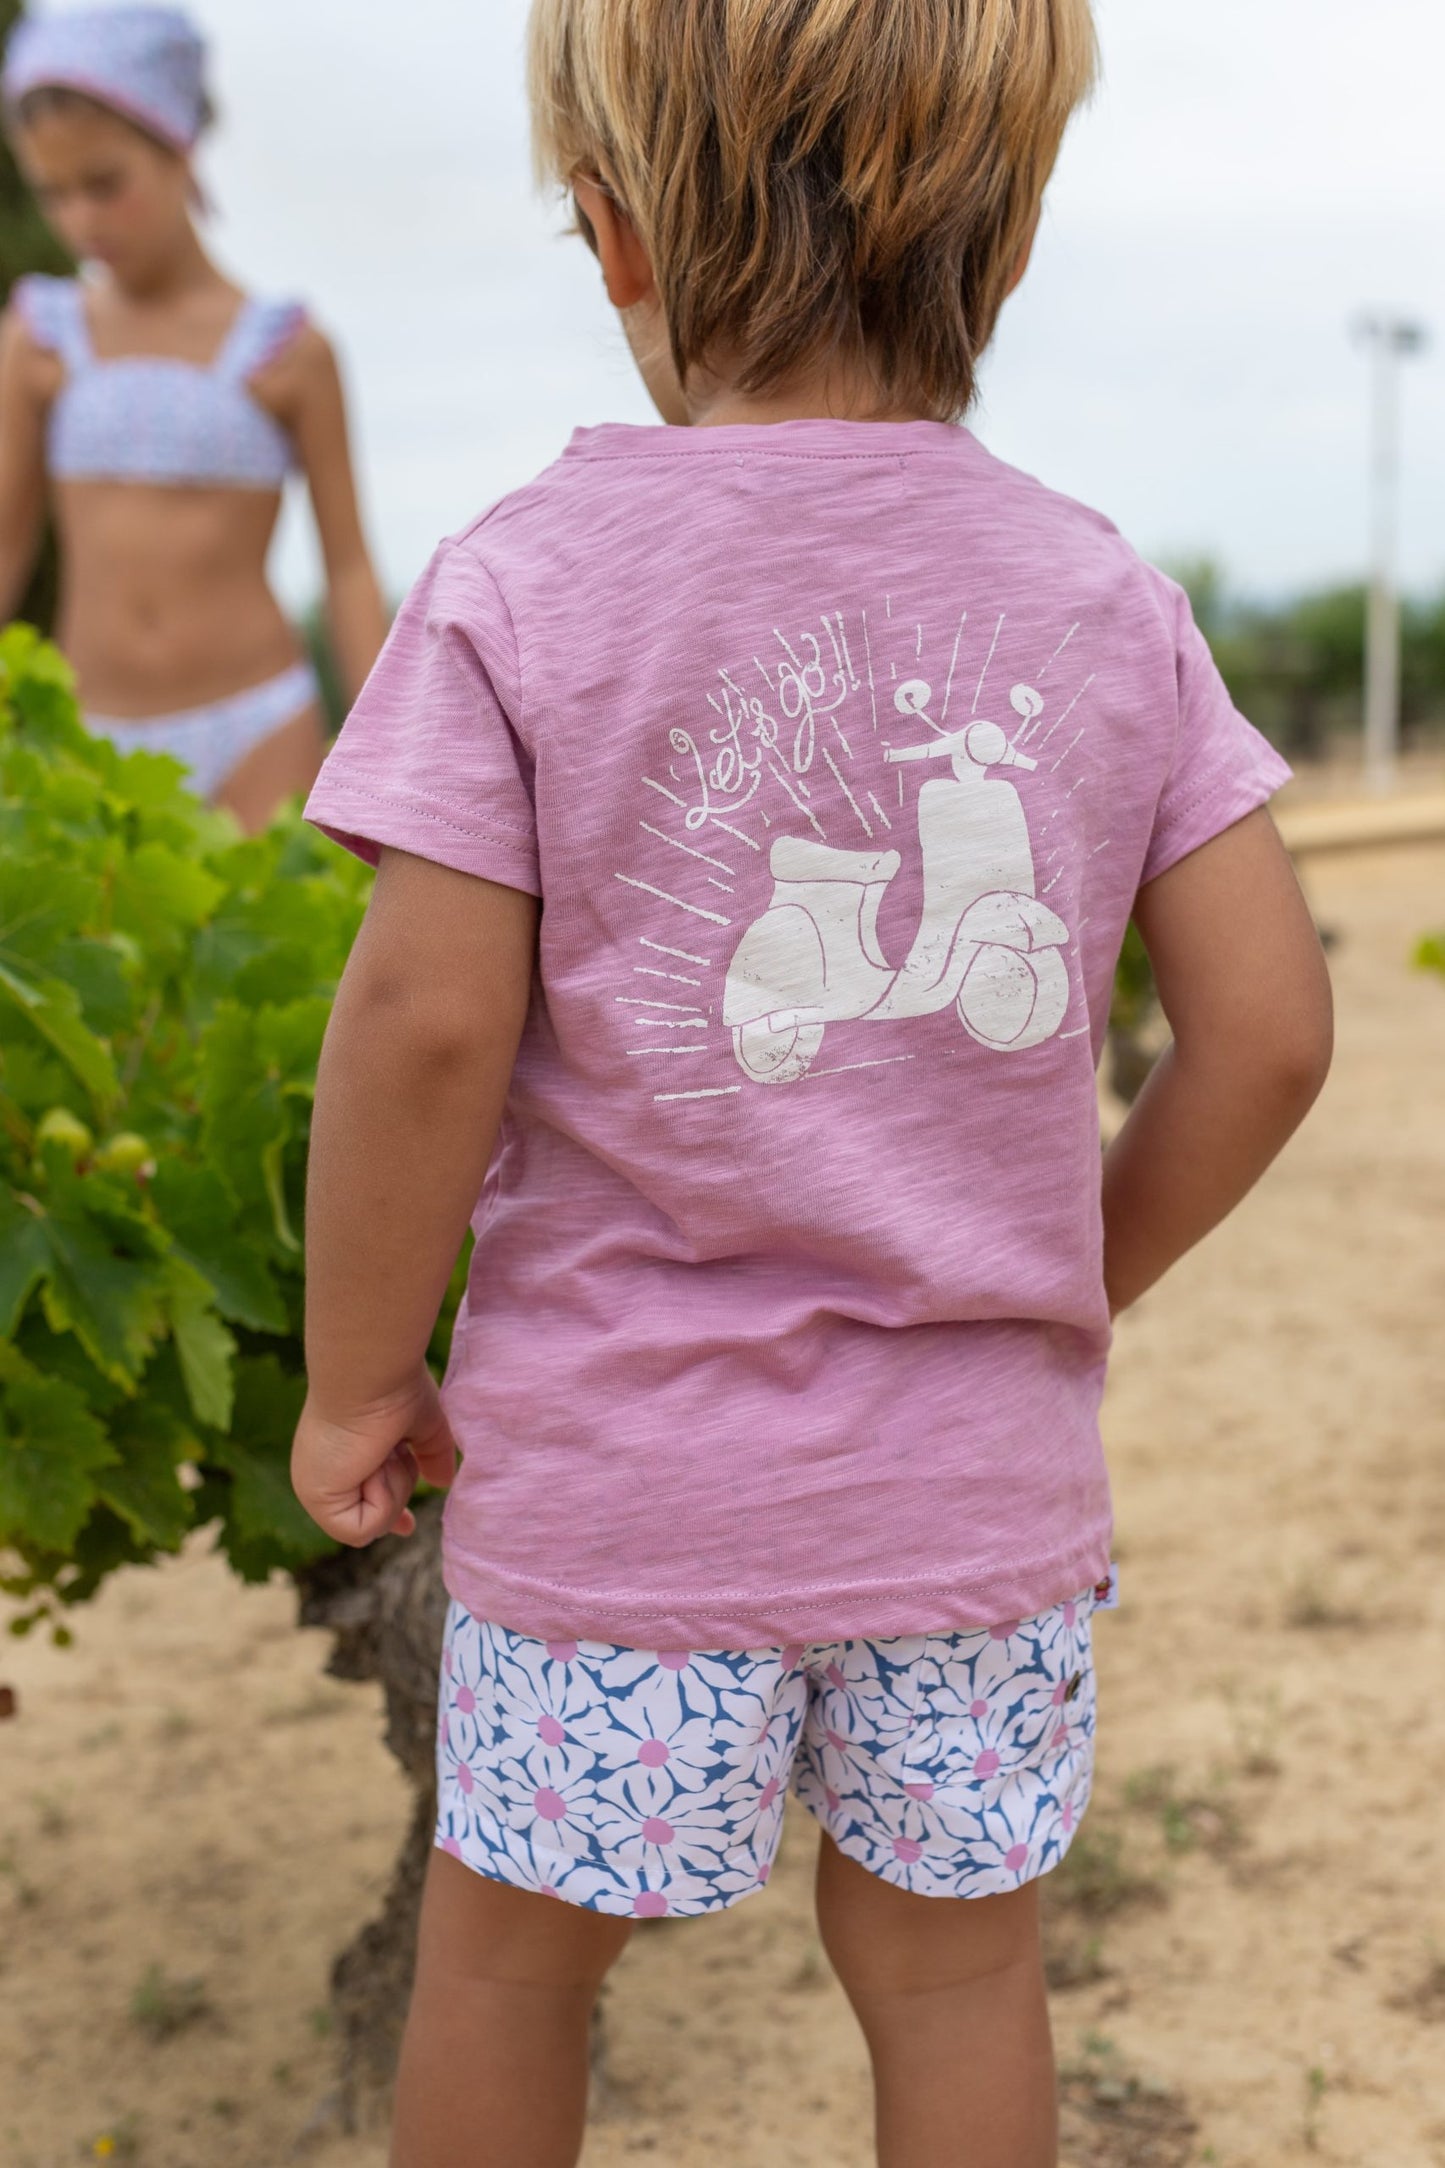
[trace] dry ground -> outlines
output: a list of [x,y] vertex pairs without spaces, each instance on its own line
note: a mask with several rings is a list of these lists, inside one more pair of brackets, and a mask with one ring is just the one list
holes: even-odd
[[[1309,881],[1320,916],[1336,930],[1342,1045],[1335,1079],[1313,1125],[1238,1219],[1124,1326],[1109,1407],[1125,1606],[1099,1625],[1103,1720],[1099,1809],[1053,1899],[1057,2026],[1066,2081],[1069,2168],[1441,2167],[1445,2162],[1445,1137],[1445,987],[1409,974],[1412,936],[1445,920],[1445,848],[1421,847],[1320,863]],[[381,2168],[382,2138],[343,2139],[327,2118],[326,1965],[378,1897],[405,1812],[371,1693],[323,1679],[324,1640],[294,1631],[286,1590],[239,1591],[199,1548],[160,1573],[126,1576],[94,1608],[74,1652],[0,1644],[0,1675],[20,1691],[20,1716],[0,1726],[0,2164],[52,2168],[101,2157],[157,2168]],[[860,2049],[808,1925],[809,1827],[800,1820],[770,1892],[721,1921],[662,1926],[634,1945],[610,2004],[614,2085],[588,2145],[587,2168],[651,2157],[663,2168],[863,2168],[870,2158]]]

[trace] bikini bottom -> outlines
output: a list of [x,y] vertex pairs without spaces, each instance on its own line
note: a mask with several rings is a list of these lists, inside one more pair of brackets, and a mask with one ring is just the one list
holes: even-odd
[[189,768],[188,785],[198,796],[213,800],[243,760],[258,745],[320,700],[319,686],[312,664],[302,659],[267,681],[205,706],[144,719],[120,719],[87,712],[84,719],[90,733],[106,738],[123,753],[146,751],[173,756]]

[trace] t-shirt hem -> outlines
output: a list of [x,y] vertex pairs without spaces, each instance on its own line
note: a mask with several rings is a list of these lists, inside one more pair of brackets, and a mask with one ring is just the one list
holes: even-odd
[[623,1647],[725,1651],[971,1631],[1032,1617],[1097,1585],[1109,1570],[1113,1526],[1107,1521],[1049,1557],[980,1566],[974,1561],[907,1581],[837,1583],[796,1590],[706,1592],[697,1595],[585,1590],[510,1572],[468,1555],[449,1537],[444,1541],[443,1568],[446,1589],[475,1619],[541,1640],[600,1641]]
[[416,797],[382,796],[325,786],[324,779],[313,791],[305,809],[305,820],[367,864],[377,865],[382,848],[394,848],[475,877],[485,879],[540,897],[543,889],[536,859],[531,852],[465,821],[456,808]]

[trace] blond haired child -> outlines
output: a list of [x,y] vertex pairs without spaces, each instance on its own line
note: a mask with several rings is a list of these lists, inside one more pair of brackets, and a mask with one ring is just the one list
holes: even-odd
[[[960,423],[1004,298],[1024,272],[1049,171],[1095,62],[1086,0],[537,0],[531,77],[541,162],[568,190],[665,426],[581,430],[558,463],[442,546],[414,591],[311,799],[311,818],[380,867],[374,899],[339,996],[319,1078],[308,1223],[310,1398],[295,1443],[297,1492],[343,1542],[408,1530],[415,1478],[449,1484],[438,1832],[397,2099],[395,2168],[566,2168],[582,2141],[590,2005],[637,1919],[720,1910],[766,1883],[790,1786],[819,1822],[818,1921],[871,2053],[883,2168],[1047,2168],[1057,2127],[1036,1899],[1087,1805],[1095,1721],[1090,1616],[1109,1585],[1110,1508],[1097,1419],[1112,1320],[1241,1199],[1307,1111],[1329,1063],[1330,1001],[1318,943],[1264,804],[1288,771],[1232,706],[1178,588],[1142,563],[1106,521],[993,459]],[[1116,959],[1132,912],[1147,939],[1175,1040],[1100,1168],[1095,1078]],[[443,1402],[423,1363],[435,1313],[469,1219],[478,1238]]]

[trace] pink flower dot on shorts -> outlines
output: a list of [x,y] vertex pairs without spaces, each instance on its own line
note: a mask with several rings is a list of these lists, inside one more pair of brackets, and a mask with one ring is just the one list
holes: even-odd
[[1056,1747],[1061,1747],[1067,1743],[1070,1735],[1067,1723],[1063,1722],[1058,1725],[1053,1734],[1051,1744]]
[[648,1817],[642,1824],[641,1833],[645,1841],[660,1846],[670,1845],[674,1840],[675,1833],[671,1824],[661,1817]]
[[1063,1830],[1067,1834],[1072,1833],[1074,1826],[1074,1810],[1072,1802],[1065,1802],[1061,1817]]
[[670,1750],[665,1742],[656,1738],[651,1738],[642,1742],[638,1750],[638,1760],[644,1766],[650,1768],[658,1768],[664,1765],[669,1759]]
[[466,1762],[460,1762],[457,1767],[456,1776],[459,1787],[463,1793],[469,1796],[474,1788],[474,1778],[469,1766]]
[[689,1651],[658,1651],[657,1656],[658,1664],[664,1669],[675,1672],[680,1672],[687,1669],[692,1659]]
[[565,1728],[555,1716],[549,1713],[539,1719],[537,1727],[538,1735],[544,1744],[555,1747],[564,1743],[566,1738]]
[[557,1899],[561,1895],[551,1882],[543,1882],[539,1887],[539,1893],[546,1897]]
[[462,1856],[460,1844],[454,1837],[448,1836],[442,1842],[440,1849],[449,1855],[460,1860]]
[[933,1798],[935,1787],[930,1783],[907,1784],[904,1788],[909,1797],[920,1802],[928,1802]]
[[829,1812],[836,1815],[841,1809],[841,1797],[832,1790],[825,1788],[825,1803]]
[[443,1663],[445,1672],[448,1677],[452,1677],[453,1667],[453,1656],[450,1644],[445,1647],[443,1654]]
[[763,1862],[758,1865],[757,1871],[758,1881],[764,1884],[770,1879],[771,1871],[771,1863]]
[[544,1644],[549,1657],[564,1664],[568,1664],[576,1658],[578,1651],[577,1641],[548,1641]]
[[1064,1605],[1064,1620],[1067,1628],[1073,1629],[1076,1623],[1077,1615],[1077,1606],[1072,1600]]
[[847,1681],[839,1665],[835,1661],[829,1663],[824,1674],[830,1684],[839,1689],[846,1690]]
[[911,1864],[920,1860],[923,1855],[923,1846],[917,1841],[905,1838],[894,1839],[893,1848],[894,1856],[901,1862]]
[[1029,1855],[1028,1845],[1020,1843],[1013,1846],[1006,1854],[1004,1864],[1009,1871],[1017,1873],[1026,1865]]
[[558,1793],[549,1787],[542,1787],[534,1795],[534,1809],[539,1817],[555,1822],[565,1818],[567,1811],[566,1803]]
[[472,1690],[462,1685],[456,1692],[455,1701],[456,1708],[461,1714],[469,1716],[474,1713],[476,1706],[475,1696]]
[[981,1699],[976,1699],[970,1704],[969,1715],[975,1720],[980,1720],[988,1714],[989,1706],[988,1701]]
[[996,1642],[1006,1642],[1015,1634],[1021,1622],[1016,1620],[997,1624],[990,1629],[990,1639]]
[[848,1743],[844,1736],[830,1728],[825,1730],[825,1738],[829,1746],[840,1753],[845,1752]]
[[1000,1767],[1000,1757],[994,1749],[986,1749],[976,1759],[973,1769],[974,1775],[981,1778],[988,1778],[997,1774]]
[[643,1918],[655,1918],[665,1916],[669,1909],[667,1898],[660,1892],[642,1891],[634,1898],[633,1912],[635,1916]]
[[1062,1680],[1055,1687],[1052,1694],[1052,1705],[1056,1708],[1063,1707],[1068,1700],[1071,1683],[1067,1680]]
[[442,1747],[446,1747],[449,1743],[450,1739],[449,1721],[444,1715],[439,1722],[439,1741]]
[[782,1650],[780,1659],[782,1668],[785,1673],[793,1671],[799,1663],[804,1653],[802,1645],[790,1645]]
[[777,1778],[770,1778],[762,1789],[759,1801],[760,1809],[765,1811],[774,1804],[782,1788],[780,1782]]

